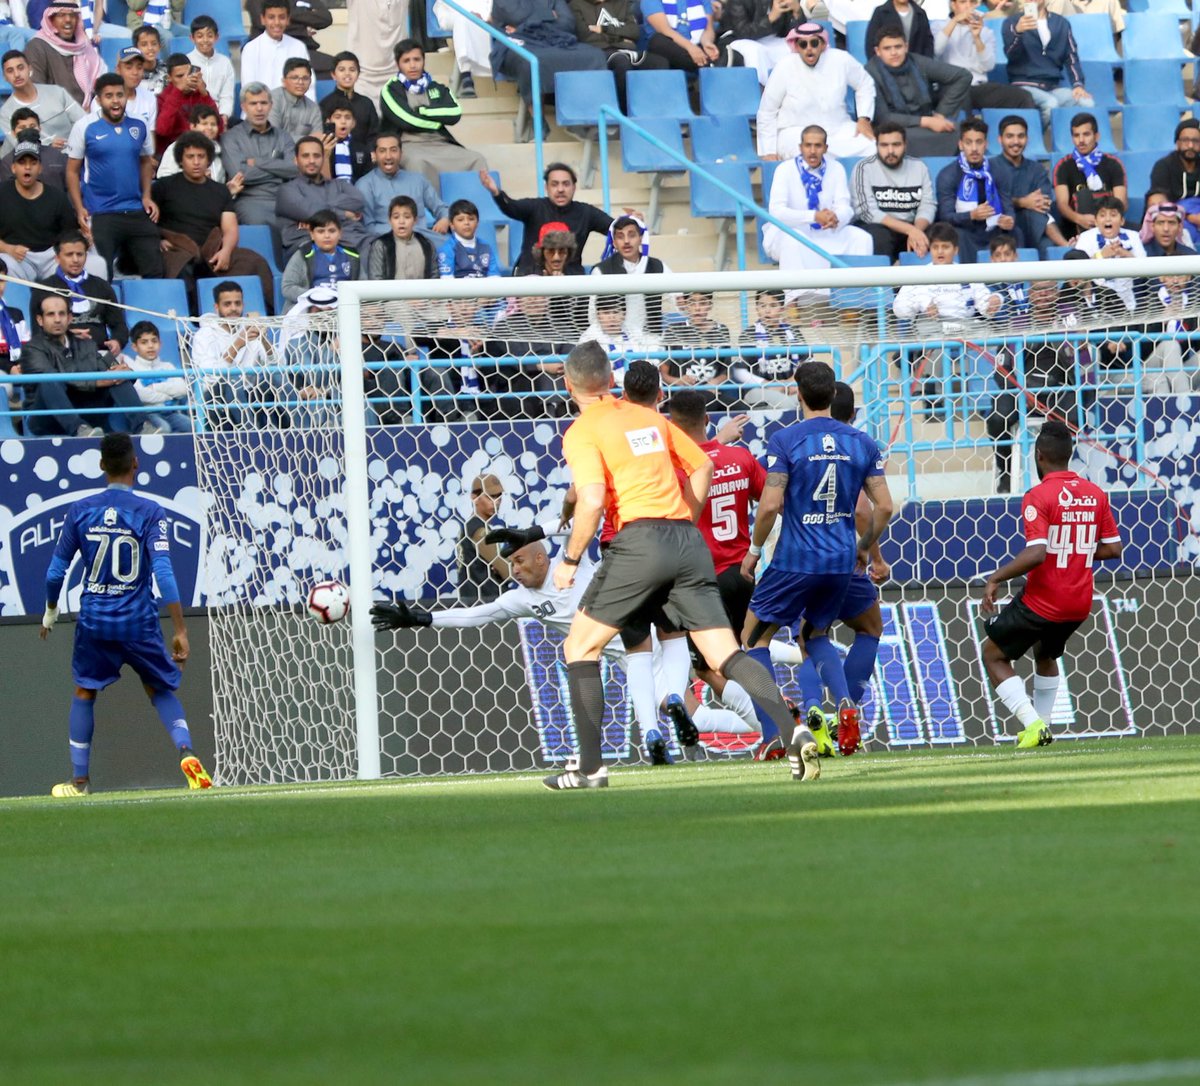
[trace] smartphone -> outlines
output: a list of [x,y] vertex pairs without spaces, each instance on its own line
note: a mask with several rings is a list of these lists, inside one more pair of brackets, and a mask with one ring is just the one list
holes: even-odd
[[1027,0],[1023,6],[1023,13],[1024,17],[1036,20],[1038,16],[1038,6],[1036,2],[1030,2]]
[[199,74],[200,70],[199,66],[193,65],[190,68],[190,74],[193,75]]
[[325,135],[335,135],[336,131],[336,125],[331,121],[326,121],[323,126],[323,131]]

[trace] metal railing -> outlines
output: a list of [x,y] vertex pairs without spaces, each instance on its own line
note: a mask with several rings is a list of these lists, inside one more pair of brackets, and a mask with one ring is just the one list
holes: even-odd
[[[499,42],[530,64],[531,92],[530,106],[535,154],[535,190],[539,196],[544,194],[544,164],[543,123],[544,115],[540,75],[540,63],[535,54],[498,29],[492,26],[475,14],[467,10],[454,0],[444,0],[447,6],[476,26],[480,27],[494,40]],[[518,133],[514,132],[515,141],[519,141]]]

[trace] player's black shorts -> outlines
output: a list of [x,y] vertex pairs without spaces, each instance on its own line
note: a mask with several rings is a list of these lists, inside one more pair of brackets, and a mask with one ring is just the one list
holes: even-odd
[[613,539],[600,566],[580,601],[579,610],[599,622],[620,629],[660,616],[667,629],[705,630],[725,627],[728,621],[717,587],[711,555],[701,535],[690,521],[650,519],[635,521],[621,529]]
[[[717,575],[717,587],[731,628],[739,644],[755,583],[742,576],[740,564],[727,568]],[[693,667],[699,670],[707,666],[702,656],[689,638],[689,646]]]
[[1019,597],[983,625],[988,637],[996,644],[1010,661],[1018,659],[1031,649],[1035,650],[1035,657],[1042,659],[1059,659],[1064,653],[1068,639],[1082,625],[1082,621],[1064,622],[1051,621],[1037,614]]

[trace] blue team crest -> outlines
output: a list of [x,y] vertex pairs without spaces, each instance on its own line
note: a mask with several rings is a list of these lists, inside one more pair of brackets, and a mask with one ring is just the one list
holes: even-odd
[[104,519],[104,525],[109,527],[117,525],[117,512],[115,508],[111,507],[105,510]]
[[827,433],[822,436],[822,444],[823,452],[830,453],[838,451],[835,439],[832,434]]
[[[135,139],[140,139],[142,135],[139,126],[135,124],[129,124],[129,134]],[[120,133],[120,128],[118,128],[116,132]]]

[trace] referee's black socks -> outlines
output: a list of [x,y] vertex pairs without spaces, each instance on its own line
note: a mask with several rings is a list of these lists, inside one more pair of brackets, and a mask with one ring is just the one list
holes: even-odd
[[754,702],[767,714],[778,729],[779,736],[786,746],[791,739],[796,725],[784,701],[777,684],[766,668],[740,649],[727,659],[720,669],[724,677],[737,683],[746,691]]
[[599,660],[589,661],[579,661],[567,664],[568,683],[578,743],[580,771],[587,776],[600,769],[603,764],[601,750],[601,727],[604,711],[604,690]]

